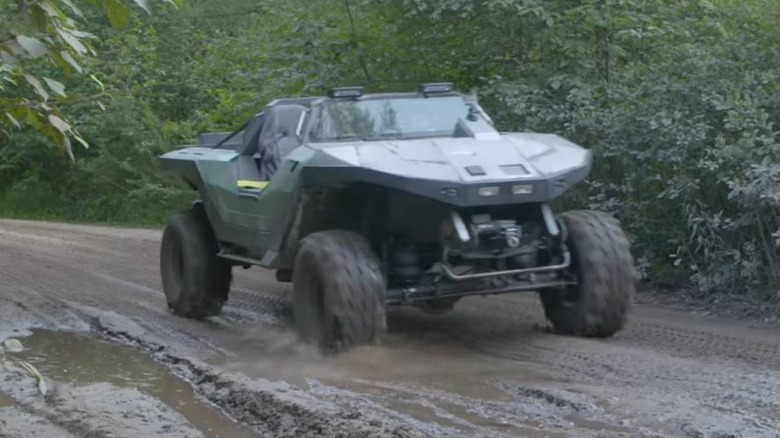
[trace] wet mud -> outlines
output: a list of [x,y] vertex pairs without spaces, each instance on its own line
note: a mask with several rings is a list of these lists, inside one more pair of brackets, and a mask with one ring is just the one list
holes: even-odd
[[[538,299],[532,295],[463,299],[452,313],[433,317],[412,309],[394,309],[389,316],[389,335],[381,343],[334,357],[324,357],[297,342],[289,327],[288,285],[277,283],[268,271],[236,269],[232,293],[222,315],[202,322],[172,316],[166,309],[158,273],[159,232],[151,231],[0,220],[0,340],[11,335],[36,346],[20,354],[54,378],[56,387],[87,401],[98,392],[110,402],[73,410],[67,397],[47,396],[44,405],[36,404],[34,380],[17,376],[0,385],[0,430],[58,430],[61,436],[86,436],[72,424],[86,424],[87,430],[101,430],[93,417],[111,418],[112,400],[130,400],[121,406],[137,406],[138,414],[122,421],[116,430],[156,435],[132,429],[134,422],[169,428],[171,436],[208,436],[209,430],[223,432],[222,419],[253,436],[438,437],[780,437],[780,330],[776,327],[644,305],[636,305],[626,330],[607,340],[566,337],[549,334]],[[63,343],[35,328],[93,333],[110,342],[93,349],[94,339],[76,336]],[[74,363],[68,352],[89,349],[109,351],[102,359],[98,352]],[[86,371],[101,364],[133,370],[122,378],[111,372]],[[48,360],[34,355],[35,349],[50,351]],[[62,423],[77,414],[73,411],[94,413]],[[24,405],[7,406],[7,397]],[[29,394],[18,395],[22,385]]]
[[0,394],[0,409],[3,408],[16,406],[14,400],[7,396],[1,393]]
[[0,366],[0,391],[13,401],[13,407],[0,408],[0,436],[14,438],[18,437],[43,436],[54,438],[77,436],[102,437],[129,437],[134,436],[187,438],[204,436],[180,415],[156,399],[146,396],[134,389],[120,388],[104,382],[85,386],[73,386],[46,379],[46,391],[41,391],[39,384],[28,372],[7,359]]
[[44,330],[33,330],[31,335],[23,338],[24,351],[6,355],[13,359],[21,359],[31,364],[48,380],[77,387],[108,383],[113,388],[135,389],[142,394],[155,398],[182,416],[206,438],[250,438],[252,434],[221,413],[218,409],[197,395],[189,383],[176,376],[167,368],[154,360],[145,352],[125,347],[85,334]]

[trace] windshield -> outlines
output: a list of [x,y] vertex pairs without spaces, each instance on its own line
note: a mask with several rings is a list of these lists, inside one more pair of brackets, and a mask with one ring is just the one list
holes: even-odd
[[452,136],[459,118],[464,118],[468,115],[470,107],[461,96],[448,96],[429,98],[422,97],[402,98],[374,99],[359,101],[328,101],[323,104],[322,112],[309,133],[310,139],[314,141],[367,140],[443,136]]

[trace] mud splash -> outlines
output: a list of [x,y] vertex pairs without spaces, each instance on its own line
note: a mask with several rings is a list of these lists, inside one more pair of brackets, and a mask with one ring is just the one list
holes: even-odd
[[[145,394],[156,398],[182,415],[207,438],[248,438],[254,435],[243,429],[194,393],[190,385],[176,376],[142,352],[117,345],[83,334],[42,330],[33,330],[31,335],[22,339],[25,350],[9,356],[24,360],[35,366],[45,378],[77,386],[83,386],[104,382],[108,382],[119,388],[133,388]],[[3,406],[3,399],[0,393],[0,406]]]
[[[578,428],[576,421],[568,421],[562,417],[569,414],[570,409],[542,406],[532,397],[506,390],[498,382],[510,375],[527,385],[565,385],[565,381],[557,380],[533,367],[493,358],[490,367],[485,366],[484,358],[473,356],[458,343],[432,336],[412,339],[398,334],[386,336],[380,345],[366,346],[334,356],[323,357],[311,348],[300,344],[290,331],[262,326],[243,326],[235,329],[234,356],[211,359],[210,363],[218,368],[232,370],[253,377],[289,382],[319,397],[353,409],[378,412],[384,416],[411,424],[417,429],[432,436],[519,436],[538,437],[569,436],[566,429]],[[603,423],[589,430],[609,430],[617,433],[626,431],[620,428],[612,429]],[[528,423],[528,417],[535,417],[538,421]]]

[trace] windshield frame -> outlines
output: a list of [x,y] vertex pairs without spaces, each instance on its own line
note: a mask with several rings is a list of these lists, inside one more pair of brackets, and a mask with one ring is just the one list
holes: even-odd
[[[313,128],[319,121],[326,104],[329,102],[340,101],[350,101],[357,102],[377,100],[422,99],[437,99],[445,97],[461,97],[465,107],[470,107],[474,109],[474,114],[478,117],[484,119],[484,112],[476,102],[472,102],[468,97],[458,92],[446,92],[433,95],[428,95],[416,93],[385,93],[364,95],[358,98],[341,98],[337,99],[329,98],[324,98],[312,103],[311,111],[306,119],[302,132],[302,139],[305,144],[318,144],[392,140],[403,140],[419,138],[426,138],[449,137],[449,135],[443,132],[439,135],[436,133],[426,133],[423,135],[418,135],[410,133],[391,136],[367,137],[351,136],[338,139],[329,138],[323,139],[312,139],[311,134]],[[490,120],[484,120],[490,124]],[[464,114],[464,119],[468,116]]]

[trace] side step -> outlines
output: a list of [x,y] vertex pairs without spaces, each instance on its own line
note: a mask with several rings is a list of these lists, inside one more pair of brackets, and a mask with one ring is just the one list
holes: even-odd
[[[254,258],[238,255],[228,253],[223,251],[218,254],[218,256],[238,263],[246,269],[252,266],[262,266],[262,261]],[[277,281],[287,283],[292,282],[292,270],[276,270],[275,276]]]
[[219,252],[218,256],[229,260],[237,262],[243,265],[250,265],[261,266],[261,260],[245,256],[237,255],[223,252]]

